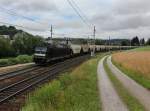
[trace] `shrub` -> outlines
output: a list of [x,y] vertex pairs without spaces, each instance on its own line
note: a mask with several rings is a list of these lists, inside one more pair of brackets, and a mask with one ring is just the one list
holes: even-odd
[[1,59],[0,62],[0,66],[4,66],[9,65],[9,63],[8,59]]
[[25,63],[32,62],[32,56],[24,55],[20,55],[16,58],[19,64],[20,63]]
[[9,65],[14,65],[19,63],[18,59],[14,58],[10,58],[8,59]]
[[13,65],[18,64],[27,63],[32,62],[32,56],[24,55],[20,55],[14,58],[2,59],[0,59],[0,67],[5,66]]

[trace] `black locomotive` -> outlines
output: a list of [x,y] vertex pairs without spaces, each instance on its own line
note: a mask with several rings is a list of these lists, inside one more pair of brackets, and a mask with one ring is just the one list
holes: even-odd
[[55,43],[51,43],[49,44],[45,45],[47,46],[37,47],[35,48],[35,52],[33,60],[36,64],[42,64],[52,61],[65,58],[68,57],[70,57],[72,54],[72,49],[71,51],[70,45],[64,43],[60,43],[54,44]]

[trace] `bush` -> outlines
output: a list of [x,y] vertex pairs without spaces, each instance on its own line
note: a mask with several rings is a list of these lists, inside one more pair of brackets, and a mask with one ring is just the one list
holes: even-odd
[[18,59],[14,58],[9,58],[8,60],[10,65],[14,65],[19,63]]
[[9,65],[9,63],[8,59],[1,59],[0,62],[0,66],[4,66]]
[[19,62],[17,63],[25,63],[32,62],[32,56],[24,55],[20,55],[15,59]]
[[18,64],[27,63],[32,62],[32,56],[24,55],[20,55],[14,58],[2,59],[0,59],[0,67],[5,66],[13,65]]

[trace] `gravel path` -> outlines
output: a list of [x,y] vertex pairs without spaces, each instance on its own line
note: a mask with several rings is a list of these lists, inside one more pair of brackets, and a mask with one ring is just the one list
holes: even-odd
[[24,68],[30,65],[33,65],[35,63],[26,63],[24,64],[20,64],[8,66],[4,67],[0,67],[0,74],[5,73],[6,73],[17,70]]
[[136,98],[140,101],[140,103],[144,106],[147,111],[150,111],[150,92],[145,88],[137,83],[133,80],[127,76],[117,68],[117,67],[113,65],[111,61],[111,57],[110,56],[107,60],[107,63],[111,70],[114,74],[122,83],[126,89],[128,89],[129,92]]
[[100,92],[100,95],[102,103],[102,110],[105,111],[128,111],[127,107],[125,106],[119,97],[113,86],[106,73],[104,69],[103,62],[105,58],[105,56],[99,63],[97,71],[98,77],[98,84]]

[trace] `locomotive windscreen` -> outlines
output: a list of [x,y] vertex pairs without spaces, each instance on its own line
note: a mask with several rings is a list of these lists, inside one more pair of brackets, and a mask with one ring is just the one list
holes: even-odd
[[47,50],[47,47],[36,47],[35,49],[35,53],[40,54],[45,54]]

